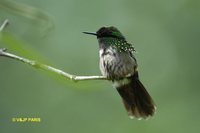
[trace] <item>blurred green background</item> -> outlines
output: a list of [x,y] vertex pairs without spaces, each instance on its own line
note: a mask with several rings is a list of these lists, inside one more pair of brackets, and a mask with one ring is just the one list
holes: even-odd
[[[199,103],[200,88],[199,75],[200,39],[200,1],[196,0],[127,0],[103,0],[99,1],[85,0],[68,0],[64,1],[46,0],[15,0],[14,3],[0,0],[0,20],[9,19],[10,25],[4,30],[9,34],[6,40],[1,35],[1,40],[0,47],[8,47],[10,52],[30,58],[38,60],[77,75],[100,75],[98,64],[98,46],[96,38],[82,34],[81,31],[95,31],[104,26],[115,26],[119,28],[129,42],[133,43],[137,51],[136,56],[139,64],[140,78],[153,98],[157,105],[157,112],[153,118],[139,121],[135,119],[131,120],[127,115],[117,91],[113,89],[110,83],[106,81],[90,81],[74,83],[66,80],[64,78],[35,69],[20,62],[5,58],[0,56],[0,133],[6,133],[17,132],[42,133],[86,133],[90,132],[101,133],[129,133],[133,132],[138,133],[195,133],[200,132],[199,122],[200,124],[200,107]],[[12,122],[12,117],[40,117],[43,121],[39,123],[16,123]]]

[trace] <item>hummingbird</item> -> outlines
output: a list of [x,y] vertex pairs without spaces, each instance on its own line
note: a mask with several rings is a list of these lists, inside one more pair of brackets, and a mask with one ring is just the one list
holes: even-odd
[[99,62],[100,70],[102,75],[107,77],[112,83],[113,87],[116,88],[123,101],[125,108],[127,111],[130,118],[136,118],[140,119],[143,118],[145,119],[153,115],[156,109],[155,105],[153,100],[139,79],[138,71],[137,69],[138,65],[136,59],[134,55],[135,49],[132,44],[127,42],[123,34],[115,27],[111,26],[112,27],[102,27],[96,32],[83,32],[83,33],[96,36],[99,44],[99,55],[100,59]]

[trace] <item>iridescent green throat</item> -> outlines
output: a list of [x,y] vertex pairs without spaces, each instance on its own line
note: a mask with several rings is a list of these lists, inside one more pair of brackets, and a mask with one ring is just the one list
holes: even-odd
[[110,37],[105,37],[101,38],[102,41],[103,42],[108,46],[112,46],[116,47],[119,52],[131,52],[135,51],[135,50],[132,44],[128,43],[125,39],[121,39]]

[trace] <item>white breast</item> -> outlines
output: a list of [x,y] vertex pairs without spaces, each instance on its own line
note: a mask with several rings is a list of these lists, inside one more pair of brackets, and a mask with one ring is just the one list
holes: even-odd
[[116,48],[110,47],[105,49],[100,49],[99,53],[100,59],[100,68],[102,75],[109,77],[124,77],[132,73],[133,75],[136,64],[135,60],[129,55],[129,53],[120,52],[115,49]]

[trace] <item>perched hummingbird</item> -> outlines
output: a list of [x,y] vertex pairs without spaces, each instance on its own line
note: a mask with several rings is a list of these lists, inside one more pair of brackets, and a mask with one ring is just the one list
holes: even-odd
[[153,101],[151,97],[143,85],[140,81],[138,76],[137,63],[136,59],[133,53],[135,50],[132,44],[128,43],[123,35],[117,28],[113,27],[101,27],[96,33],[86,32],[82,32],[86,34],[94,35],[97,37],[99,45],[100,68],[102,75],[106,76],[109,80],[111,80],[114,87],[116,88],[122,99],[125,107],[127,111],[130,118],[146,118],[153,115],[155,111],[155,106]]

